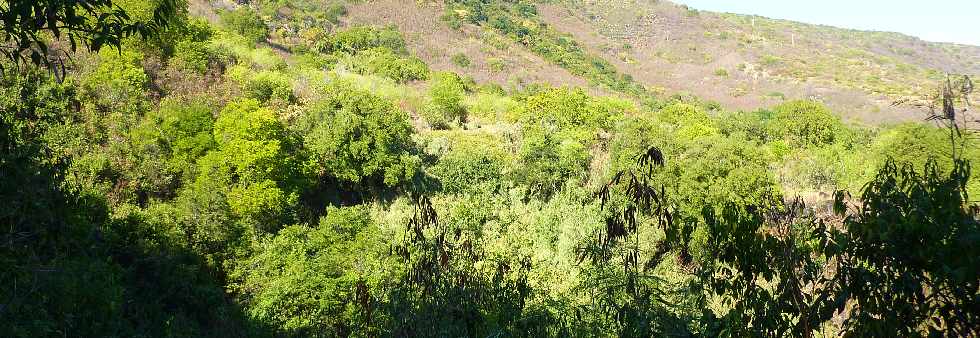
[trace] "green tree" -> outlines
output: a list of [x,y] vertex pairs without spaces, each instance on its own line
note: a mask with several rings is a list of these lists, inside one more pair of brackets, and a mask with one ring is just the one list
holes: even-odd
[[573,179],[584,179],[589,163],[589,154],[585,146],[573,139],[560,139],[555,136],[553,131],[542,128],[525,128],[520,149],[518,153],[517,167],[513,170],[515,177],[515,181],[528,187],[530,193],[546,199],[561,189],[566,182]]
[[432,107],[427,107],[426,118],[433,127],[444,128],[450,124],[465,122],[466,118],[466,109],[462,102],[465,96],[466,90],[462,80],[457,74],[449,72],[441,72],[435,74],[429,92],[432,102]]
[[331,176],[341,182],[360,188],[371,189],[396,186],[410,180],[416,175],[421,163],[412,137],[413,131],[408,115],[389,101],[342,82],[336,82],[325,89],[325,98],[308,108],[295,124],[303,139],[303,144],[309,151],[322,179]]
[[612,116],[622,112],[615,107],[604,105],[588,96],[585,92],[580,89],[563,88],[549,89],[542,92],[526,97],[523,105],[513,113],[515,120],[525,125],[540,124],[551,124],[562,130],[574,130],[579,141],[584,142],[591,140],[598,130],[611,128]]
[[274,71],[261,71],[250,76],[245,82],[243,86],[243,91],[248,98],[254,99],[264,103],[272,101],[284,103],[292,103],[295,99],[291,79],[280,72]]
[[216,147],[197,160],[197,177],[180,192],[178,203],[189,241],[217,267],[227,269],[228,259],[240,254],[247,254],[247,246],[260,234],[276,231],[284,225],[295,221],[299,195],[308,185],[309,180],[298,145],[298,141],[291,139],[285,127],[270,109],[262,107],[254,100],[247,99],[230,103],[223,109],[214,125],[213,134]]
[[275,325],[281,333],[291,336],[344,336],[377,332],[371,322],[372,308],[376,308],[380,296],[379,285],[386,269],[383,263],[387,249],[379,233],[378,227],[372,220],[366,206],[338,208],[330,207],[316,226],[297,225],[286,227],[264,243],[260,251],[245,261],[233,275],[232,289],[237,291],[242,302],[248,305],[248,314],[259,321]]
[[428,78],[429,74],[429,68],[422,60],[416,57],[403,57],[386,48],[378,47],[359,52],[355,55],[349,58],[353,70],[363,74],[374,74],[392,79],[397,82],[402,83],[418,80],[424,80]]
[[264,41],[268,34],[268,27],[265,22],[256,11],[247,6],[240,6],[232,10],[221,13],[221,20],[223,25],[229,30],[246,38],[250,43],[258,43]]
[[[385,292],[386,302],[382,304],[385,333],[393,336],[432,335],[436,336],[547,335],[554,318],[529,303],[532,290],[527,282],[528,259],[520,255],[504,256],[492,256],[486,252],[485,239],[474,229],[442,221],[428,198],[422,197],[416,201],[414,214],[404,229],[402,240],[393,246],[394,259],[404,270]],[[466,218],[462,222],[480,224],[480,219]]]
[[772,125],[776,130],[776,134],[788,140],[794,145],[801,147],[825,145],[837,142],[848,142],[848,136],[841,120],[822,104],[812,101],[792,101],[774,107],[774,121]]
[[[969,163],[957,159],[950,170],[942,171],[933,159],[918,172],[910,165],[899,166],[890,160],[865,188],[858,204],[851,209],[842,193],[837,196],[837,210],[845,219],[844,230],[836,233],[829,254],[836,258],[837,273],[833,281],[831,294],[838,297],[832,309],[846,311],[847,315],[841,331],[850,336],[893,334],[908,336],[929,335],[968,336],[977,334],[978,301],[976,295],[980,287],[978,240],[980,236],[975,207],[969,206],[965,186],[970,174]],[[846,309],[848,301],[858,304]]]
[[75,52],[79,44],[91,51],[97,51],[107,45],[118,49],[125,38],[136,35],[145,39],[153,37],[168,25],[179,12],[184,10],[184,2],[177,0],[160,0],[152,12],[152,19],[148,21],[140,21],[132,20],[130,15],[113,0],[96,0],[83,2],[59,0],[40,0],[38,1],[10,1],[0,8],[0,39],[7,47],[0,50],[6,58],[15,62],[28,60],[36,65],[52,65],[49,59],[49,36],[59,39],[68,39],[69,52]]

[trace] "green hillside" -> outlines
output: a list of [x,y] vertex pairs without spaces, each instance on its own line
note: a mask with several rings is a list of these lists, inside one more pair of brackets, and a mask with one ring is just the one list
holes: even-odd
[[976,99],[969,74],[980,74],[978,47],[930,43],[891,33],[858,32],[761,18],[701,12],[663,1],[518,1],[490,0],[402,1],[260,0],[244,3],[221,0],[100,0],[83,3],[43,0],[0,5],[4,47],[0,90],[0,316],[0,337],[393,337],[908,336],[976,336],[980,311],[980,230],[976,202],[980,181],[970,170],[980,158],[968,105]]

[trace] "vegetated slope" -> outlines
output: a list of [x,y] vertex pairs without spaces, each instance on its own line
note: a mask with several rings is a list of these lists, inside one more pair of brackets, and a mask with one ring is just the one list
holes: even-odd
[[[476,81],[482,83],[495,83],[507,88],[518,88],[535,83],[545,83],[557,86],[564,85],[589,88],[588,82],[526,50],[506,37],[492,30],[473,25],[467,25],[454,30],[440,19],[446,7],[440,2],[410,2],[395,0],[383,0],[347,5],[347,15],[340,20],[344,26],[367,25],[394,25],[404,34],[409,49],[435,69],[444,69],[471,76]],[[454,57],[466,59],[462,64],[453,61]],[[592,88],[592,92],[608,92],[597,88]]]
[[[8,208],[0,210],[0,266],[0,282],[14,288],[0,288],[0,337],[93,336],[203,337],[490,336],[580,337],[653,336],[914,336],[918,335],[977,336],[978,231],[975,210],[965,199],[980,192],[980,179],[967,175],[980,158],[980,147],[962,147],[952,159],[948,130],[914,122],[891,127],[847,124],[819,102],[794,100],[751,112],[737,112],[691,96],[663,97],[543,20],[536,7],[524,1],[446,0],[448,4],[383,2],[351,5],[342,0],[192,0],[189,18],[175,12],[166,31],[120,42],[115,49],[86,45],[71,58],[60,79],[39,64],[0,74],[0,149],[0,193]],[[483,42],[469,38],[497,33],[513,54],[551,75],[513,83],[512,91],[445,71],[444,66],[491,82],[511,77],[480,69]],[[799,194],[825,199],[842,188],[861,196],[825,205],[830,219],[816,218],[821,208],[786,202]],[[586,85],[627,96],[591,95],[582,89],[527,86],[534,81]],[[122,8],[141,5],[119,0]],[[962,102],[950,93],[946,102]]]
[[[571,0],[539,3],[532,19],[515,16],[517,25],[539,25],[560,34],[592,56],[604,59],[620,72],[661,97],[686,93],[721,103],[725,108],[751,110],[793,99],[813,99],[823,102],[846,119],[875,124],[921,119],[927,112],[928,98],[922,94],[932,92],[945,73],[980,75],[980,47],[930,42],[896,33],[858,31],[751,16],[700,11],[666,1],[650,0],[626,1],[594,1]],[[285,6],[266,4],[259,7],[271,9],[263,13],[275,32],[292,32],[269,37],[272,43],[290,48],[317,39],[316,30],[365,25],[396,27],[405,34],[408,51],[436,69],[450,70],[473,78],[477,83],[494,83],[513,90],[537,83],[587,88],[594,94],[608,94],[616,91],[547,59],[531,49],[522,36],[492,28],[492,24],[465,23],[454,29],[444,19],[446,15],[464,14],[441,1],[415,2],[383,0],[351,3],[344,1],[294,1]],[[334,18],[304,18],[305,7],[341,7]],[[231,2],[210,1],[211,6],[231,7]]]
[[665,1],[650,0],[628,1],[588,1],[574,0],[538,5],[538,12],[543,20],[559,30],[572,34],[577,40],[644,84],[663,87],[664,92],[687,91],[707,99],[715,100],[730,108],[752,109],[795,98],[810,98],[822,101],[846,117],[870,123],[887,122],[922,118],[927,99],[921,94],[931,92],[945,73],[980,75],[980,47],[930,42],[895,33],[857,31],[760,17],[699,11]]

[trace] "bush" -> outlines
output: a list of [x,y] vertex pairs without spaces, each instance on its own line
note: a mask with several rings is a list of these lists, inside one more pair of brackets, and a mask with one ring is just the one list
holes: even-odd
[[715,135],[699,139],[684,146],[683,152],[670,157],[678,159],[668,163],[669,175],[666,179],[673,194],[678,199],[676,202],[684,217],[701,218],[706,207],[719,212],[727,208],[737,208],[741,210],[748,207],[774,208],[782,205],[781,189],[768,167],[768,157],[757,144]]
[[679,103],[667,106],[660,110],[657,116],[661,121],[674,125],[675,134],[685,140],[691,140],[702,137],[714,135],[718,133],[715,120],[693,105]]
[[719,116],[717,120],[720,132],[727,136],[735,138],[741,138],[754,141],[761,143],[766,143],[773,139],[772,133],[772,127],[768,126],[772,117],[772,113],[765,110],[750,112],[742,112],[730,113]]
[[609,168],[612,172],[616,172],[628,169],[633,165],[638,157],[651,147],[657,147],[666,155],[676,154],[680,151],[674,139],[665,125],[652,119],[633,116],[617,121],[614,134],[609,144],[610,163]]
[[459,30],[462,26],[464,22],[462,17],[455,12],[451,10],[451,8],[447,6],[447,10],[440,17],[441,21],[447,24],[447,26],[454,30]]
[[419,114],[422,118],[429,126],[431,128],[435,130],[447,130],[459,124],[460,120],[453,119],[439,106],[432,103],[429,103],[422,106],[418,111]]
[[224,26],[231,31],[244,37],[251,43],[256,43],[264,41],[268,34],[268,27],[258,13],[246,6],[239,6],[238,8],[221,13],[221,21]]
[[611,128],[613,120],[621,116],[627,110],[631,108],[613,100],[604,100],[592,98],[581,89],[570,89],[564,88],[546,89],[525,98],[524,104],[512,112],[511,119],[519,122],[526,127],[550,125],[556,127],[558,132],[569,134],[582,144],[588,144],[592,142],[599,131]]
[[352,55],[360,51],[364,51],[369,49],[383,47],[399,54],[403,54],[407,53],[404,40],[400,32],[393,27],[378,28],[371,26],[356,26],[343,31],[337,32],[321,43],[318,49],[322,52],[330,53],[337,52],[347,53]]
[[449,149],[439,157],[438,162],[428,170],[441,182],[442,191],[452,193],[496,192],[502,185],[502,175],[508,164],[509,155],[500,140],[493,136],[484,134],[476,135],[460,135],[448,134]]
[[507,67],[507,64],[505,60],[498,58],[488,58],[487,61],[489,67],[491,71],[496,72],[500,72],[504,71]]
[[81,78],[82,95],[97,97],[104,100],[109,107],[118,106],[130,109],[134,106],[133,102],[145,100],[143,95],[151,80],[144,70],[141,63],[144,57],[141,53],[129,50],[124,50],[120,52],[106,50],[99,53],[100,62],[94,70]]
[[837,141],[845,141],[849,138],[846,134],[847,132],[840,118],[830,112],[828,108],[818,102],[810,101],[791,101],[774,107],[774,121],[772,125],[775,129],[776,134],[788,140],[793,144],[800,147],[831,144]]
[[466,109],[462,102],[465,95],[465,86],[459,76],[453,73],[443,72],[435,75],[429,91],[432,101],[432,106],[428,107],[427,114],[431,117],[430,125],[433,122],[445,123],[454,121],[465,122],[466,116]]
[[378,47],[359,52],[354,56],[350,58],[352,70],[359,73],[366,74],[373,74],[389,78],[401,83],[417,80],[426,80],[429,75],[429,68],[422,60],[416,57],[410,57],[404,58],[397,55],[387,48]]
[[518,155],[517,166],[514,171],[515,181],[526,186],[531,194],[544,198],[548,198],[560,190],[566,181],[575,178],[583,178],[589,163],[589,155],[586,147],[578,141],[573,139],[558,139],[551,130],[539,127],[525,128],[521,145]]
[[253,69],[260,70],[285,71],[287,67],[286,59],[271,48],[262,47],[250,50],[245,56],[248,65],[250,65]]
[[140,125],[131,135],[134,143],[138,144],[144,155],[150,155],[156,148],[161,151],[166,163],[167,172],[177,178],[191,179],[195,161],[216,146],[212,131],[214,123],[213,113],[209,105],[203,101],[180,102],[176,100],[164,100],[160,105],[159,109],[149,112],[143,119]]
[[[298,194],[308,183],[306,171],[302,165],[303,161],[297,154],[296,142],[291,139],[284,126],[270,109],[261,107],[258,101],[248,99],[229,103],[221,112],[214,126],[213,133],[217,146],[206,155],[198,160],[198,177],[182,196],[192,209],[205,210],[218,206],[230,213],[230,219],[262,231],[273,231],[286,222],[292,220],[292,206],[297,202]],[[235,242],[231,239],[242,235],[225,228],[214,238],[203,232],[205,243],[216,238],[222,247]],[[204,220],[212,216],[198,216]],[[213,217],[224,218],[220,213]]]
[[459,67],[463,68],[467,68],[471,65],[471,61],[470,60],[465,54],[461,53],[456,53],[458,54],[454,54],[451,58],[452,63]]
[[248,315],[257,321],[274,325],[279,331],[301,336],[331,336],[354,332],[364,333],[366,329],[355,324],[368,322],[362,315],[366,309],[360,309],[367,301],[358,297],[367,297],[364,290],[376,292],[384,269],[382,262],[387,246],[381,239],[378,227],[372,220],[365,206],[339,208],[330,207],[316,226],[297,225],[286,227],[262,245],[262,250],[242,264],[233,275],[232,289],[238,291],[242,302],[248,305]]
[[291,102],[295,99],[290,79],[285,75],[281,73],[272,71],[263,71],[254,75],[245,82],[243,90],[246,97],[254,99],[263,102],[275,101],[284,102]]
[[500,93],[502,89],[498,87],[493,88],[487,88],[466,100],[467,111],[469,116],[473,116],[487,122],[503,121],[507,113],[518,107],[518,103],[514,100]]
[[183,41],[176,45],[173,59],[172,60],[173,64],[180,68],[189,70],[198,73],[203,73],[207,70],[210,63],[213,59],[207,42]]
[[356,89],[351,84],[335,81],[325,89],[325,99],[311,106],[297,122],[297,129],[303,138],[303,142],[317,164],[320,174],[333,177],[344,183],[365,188],[393,187],[410,180],[415,176],[420,164],[412,138],[413,128],[407,114],[399,109],[391,102],[365,91]]

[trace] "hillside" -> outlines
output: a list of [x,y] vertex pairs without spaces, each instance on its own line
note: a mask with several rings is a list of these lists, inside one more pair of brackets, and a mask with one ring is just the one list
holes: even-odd
[[868,122],[903,120],[921,118],[923,112],[907,104],[892,108],[894,102],[921,104],[923,93],[929,93],[945,73],[980,75],[980,47],[927,42],[901,34],[857,31],[749,16],[699,11],[665,1],[570,1],[561,5],[542,6],[541,13],[546,22],[572,34],[642,81],[680,91],[688,91],[739,108],[750,109],[771,104],[784,98],[817,98],[843,114]]
[[[605,2],[494,0],[401,1],[289,0],[127,0],[71,1],[43,0],[0,6],[0,238],[0,337],[683,337],[980,336],[980,176],[973,173],[980,159],[970,102],[976,100],[970,77],[940,72],[976,72],[976,47],[926,43],[896,34],[857,32],[754,17],[699,12],[665,2]],[[925,120],[924,105],[940,104],[944,114]]]
[[[562,33],[568,34],[588,51],[609,61],[617,68],[662,96],[690,93],[734,109],[757,109],[787,100],[805,98],[820,100],[847,118],[873,124],[921,119],[926,114],[924,94],[931,92],[944,73],[980,75],[980,47],[929,42],[895,33],[857,31],[749,16],[698,11],[666,1],[582,1],[574,0],[538,5],[540,20]],[[392,0],[353,4],[343,21],[347,24],[394,24],[404,31],[413,51],[432,65],[473,76],[478,82],[489,81],[506,87],[538,82],[554,85],[582,86],[588,82],[542,60],[496,31],[483,26],[467,25],[453,31],[437,19],[446,10],[442,3],[418,2],[414,5]],[[475,60],[469,67],[454,66],[450,59],[459,52]]]

